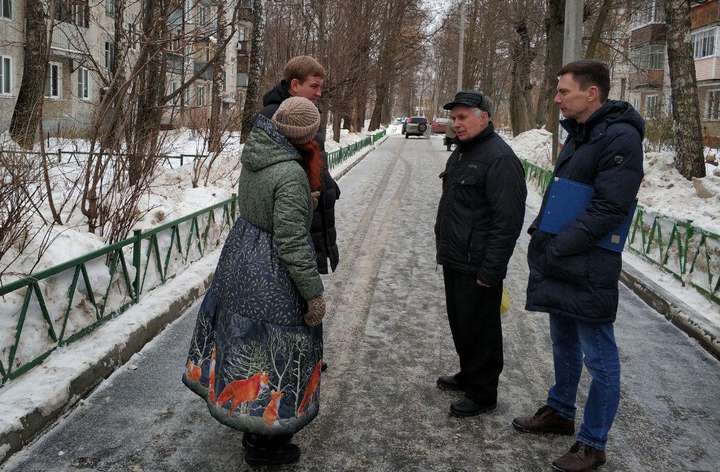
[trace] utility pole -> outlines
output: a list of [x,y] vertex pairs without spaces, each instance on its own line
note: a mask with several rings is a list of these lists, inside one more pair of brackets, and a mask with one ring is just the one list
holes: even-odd
[[464,42],[465,20],[465,14],[466,16],[464,1],[460,0],[460,14],[459,37],[458,67],[457,80],[457,89],[458,91],[462,90],[463,84],[464,50]]
[[583,55],[583,0],[566,0],[565,9],[564,35],[563,52],[563,65],[581,59]]
[[[583,20],[584,0],[566,0],[565,5],[563,48],[563,65],[583,58]],[[553,133],[552,146],[552,159],[553,163],[556,161],[559,151],[558,139],[564,134],[562,128],[559,124],[557,132]]]

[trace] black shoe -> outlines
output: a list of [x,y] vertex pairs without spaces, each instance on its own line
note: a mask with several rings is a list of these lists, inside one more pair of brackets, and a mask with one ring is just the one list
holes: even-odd
[[490,412],[495,410],[497,406],[496,402],[492,403],[480,404],[469,398],[466,397],[462,399],[452,403],[450,409],[451,415],[458,417],[471,417]]
[[297,462],[301,455],[300,449],[297,445],[290,443],[282,443],[266,447],[253,445],[252,441],[248,441],[245,454],[245,462],[251,466],[269,466],[289,464]]
[[437,380],[437,387],[442,390],[449,391],[463,391],[464,389],[463,387],[457,379],[457,375],[452,375],[450,376],[440,376]]
[[323,361],[321,365],[321,371],[324,372],[326,371],[328,367],[327,363],[326,363]]

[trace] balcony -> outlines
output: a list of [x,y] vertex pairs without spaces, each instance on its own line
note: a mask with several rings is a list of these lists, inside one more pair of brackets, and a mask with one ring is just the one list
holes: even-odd
[[665,42],[667,28],[665,24],[659,24],[655,23],[653,24],[649,24],[633,31],[632,31],[630,39],[630,47],[635,48],[646,44],[655,43],[661,43]]
[[664,70],[642,70],[635,73],[630,74],[629,78],[630,88],[633,89],[660,89],[663,87],[664,75]]
[[696,29],[716,23],[720,20],[720,2],[716,1],[711,1],[702,4],[693,6],[691,12],[691,29]]
[[698,82],[711,81],[720,79],[720,57],[711,57],[695,60],[696,78]]

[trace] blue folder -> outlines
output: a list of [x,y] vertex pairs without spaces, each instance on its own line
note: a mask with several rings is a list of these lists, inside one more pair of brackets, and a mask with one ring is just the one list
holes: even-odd
[[[558,234],[574,221],[581,212],[589,205],[594,191],[591,186],[572,180],[556,177],[551,185],[539,226],[539,230],[553,234]],[[616,252],[622,252],[627,238],[638,200],[635,200],[624,222],[617,228],[609,233],[597,243],[601,247]]]

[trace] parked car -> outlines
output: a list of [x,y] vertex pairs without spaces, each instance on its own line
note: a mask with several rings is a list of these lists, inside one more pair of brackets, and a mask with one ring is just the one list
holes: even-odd
[[448,118],[436,117],[431,123],[431,129],[433,133],[438,134],[442,134],[446,133],[449,120]]
[[405,129],[405,134],[406,140],[410,135],[417,136],[425,136],[428,127],[427,124],[427,118],[419,116],[409,117],[406,122]]

